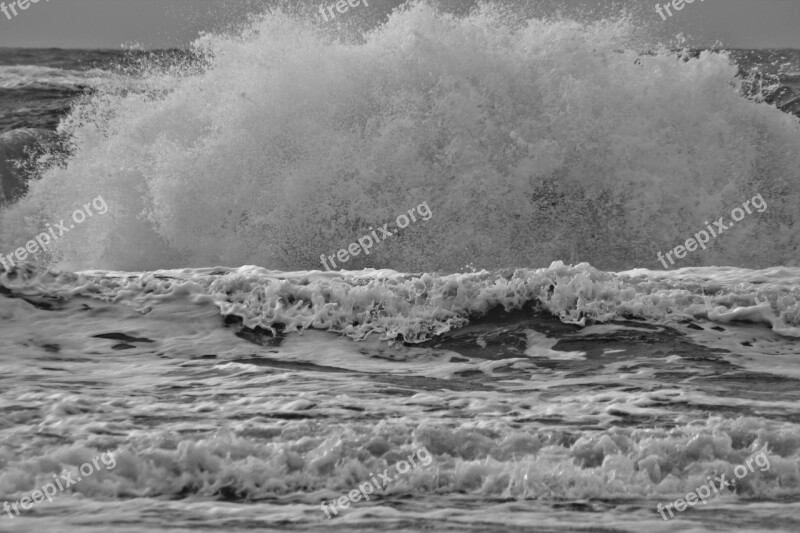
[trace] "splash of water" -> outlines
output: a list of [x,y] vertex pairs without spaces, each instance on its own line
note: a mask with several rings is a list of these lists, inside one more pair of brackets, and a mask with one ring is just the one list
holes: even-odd
[[74,145],[68,166],[49,169],[19,204],[2,215],[2,249],[16,248],[49,221],[65,217],[98,194],[107,199],[111,211],[102,223],[82,225],[60,241],[51,259],[66,268],[148,269],[190,266],[255,264],[282,270],[319,268],[320,254],[333,252],[413,206],[426,200],[436,216],[347,263],[349,268],[386,267],[401,270],[456,270],[464,267],[545,266],[554,260],[585,261],[605,270],[658,265],[656,251],[669,250],[692,235],[708,221],[760,192],[770,208],[715,241],[708,250],[688,256],[680,266],[723,264],[750,267],[798,264],[798,236],[793,230],[800,201],[800,125],[795,118],[743,97],[735,77],[738,69],[724,52],[683,60],[663,47],[645,56],[633,36],[635,25],[626,18],[587,23],[560,19],[515,18],[489,5],[457,18],[420,2],[392,14],[388,21],[357,42],[344,42],[323,34],[308,21],[279,11],[264,14],[237,35],[205,35],[193,45],[207,63],[201,72],[179,66],[137,81],[148,90],[103,92],[78,107],[63,125]]

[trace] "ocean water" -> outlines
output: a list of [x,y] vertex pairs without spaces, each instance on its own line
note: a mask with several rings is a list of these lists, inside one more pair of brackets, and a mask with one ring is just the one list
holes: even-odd
[[[311,18],[270,10],[227,34],[206,34],[189,51],[133,52],[38,50],[0,50],[0,254],[4,259],[44,233],[50,241],[0,278],[0,502],[15,503],[64,475],[78,481],[25,511],[1,510],[0,531],[613,531],[797,531],[800,526],[800,241],[796,229],[800,199],[800,123],[795,113],[800,51],[684,50],[652,40],[634,16],[595,19],[536,17],[519,7],[487,6],[457,15],[422,2],[393,13],[361,32],[320,29]],[[670,519],[660,509],[722,476],[731,484]],[[671,264],[657,258],[712,227],[722,216],[730,227]],[[332,514],[324,508],[383,472],[392,481]],[[336,253],[369,236],[373,247],[345,261]],[[749,201],[752,209],[731,224],[732,210]],[[415,453],[420,463],[401,473],[397,466]],[[73,213],[90,205],[96,213],[79,222]],[[417,218],[403,229],[399,217],[416,208]],[[114,461],[81,471],[102,454]],[[386,223],[393,236],[377,238]]]

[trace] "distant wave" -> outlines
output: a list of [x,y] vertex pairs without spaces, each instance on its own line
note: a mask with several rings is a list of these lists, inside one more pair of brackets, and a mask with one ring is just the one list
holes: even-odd
[[11,66],[0,66],[0,89],[45,89],[68,90],[79,90],[100,85],[113,77],[111,73],[98,69],[83,71],[54,68],[42,66],[18,65]]

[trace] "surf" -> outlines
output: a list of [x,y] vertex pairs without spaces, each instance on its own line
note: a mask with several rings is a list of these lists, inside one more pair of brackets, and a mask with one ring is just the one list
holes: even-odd
[[800,201],[800,123],[774,106],[744,97],[736,64],[726,52],[682,57],[660,45],[643,41],[631,17],[593,21],[515,16],[491,4],[461,15],[449,14],[424,1],[397,10],[360,40],[333,36],[307,19],[276,9],[253,19],[239,32],[203,35],[192,48],[203,64],[178,64],[141,75],[132,91],[120,84],[98,90],[76,104],[59,128],[72,147],[67,163],[46,169],[20,201],[0,214],[0,248],[10,250],[39,232],[42,224],[101,194],[109,202],[109,216],[100,224],[86,224],[59,243],[50,265],[66,269],[142,270],[191,266],[256,264],[269,269],[294,270],[318,268],[320,254],[339,248],[392,217],[401,207],[426,202],[438,216],[370,254],[354,258],[347,268],[389,268],[399,271],[461,271],[587,262],[604,271],[659,266],[655,256],[740,201],[760,193],[771,207],[684,261],[680,266],[729,265],[750,268],[798,265],[797,206]]

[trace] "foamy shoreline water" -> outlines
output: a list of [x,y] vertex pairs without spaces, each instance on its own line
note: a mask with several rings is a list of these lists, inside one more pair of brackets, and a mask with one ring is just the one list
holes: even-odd
[[[754,473],[695,513],[685,512],[673,520],[696,525],[739,512],[739,530],[751,531],[767,514],[789,531],[794,499],[800,490],[796,379],[800,379],[794,341],[757,322],[708,322],[696,311],[702,298],[730,306],[755,297],[741,292],[750,284],[763,295],[795,289],[800,271],[701,269],[687,271],[606,273],[555,264],[539,271],[443,277],[392,272],[279,272],[250,267],[148,272],[21,273],[0,275],[2,291],[0,406],[13,415],[0,429],[5,451],[0,453],[0,498],[16,499],[58,469],[80,464],[101,449],[113,453],[118,465],[16,520],[42,531],[68,527],[99,532],[133,518],[131,531],[160,530],[177,520],[197,519],[236,531],[243,519],[268,529],[289,518],[304,530],[316,530],[325,519],[318,504],[337,497],[424,446],[432,456],[430,468],[411,470],[386,487],[384,494],[341,510],[335,518],[359,527],[412,530],[438,515],[444,530],[461,531],[471,516],[480,531],[539,521],[561,531],[602,517],[624,532],[657,525],[656,504],[685,494],[708,476],[727,474],[758,449],[767,454],[772,468]],[[659,320],[608,315],[599,323],[586,318],[635,286],[671,303]],[[539,311],[512,290],[518,278],[532,295],[536,278],[553,282]],[[386,304],[378,314],[358,314],[358,290],[378,298]],[[334,325],[337,312],[363,322],[367,338]],[[426,330],[429,341],[391,344],[377,338],[398,331],[407,341]],[[613,278],[633,280],[612,297]],[[469,500],[483,509],[480,519],[462,506]],[[305,300],[328,311],[313,318]],[[550,349],[533,340],[530,330],[551,341]],[[580,359],[558,358],[557,352],[584,354]],[[451,290],[434,289],[437,278]],[[439,323],[443,315],[464,319]],[[619,505],[630,511],[615,519]],[[328,302],[315,302],[317,290]]]

